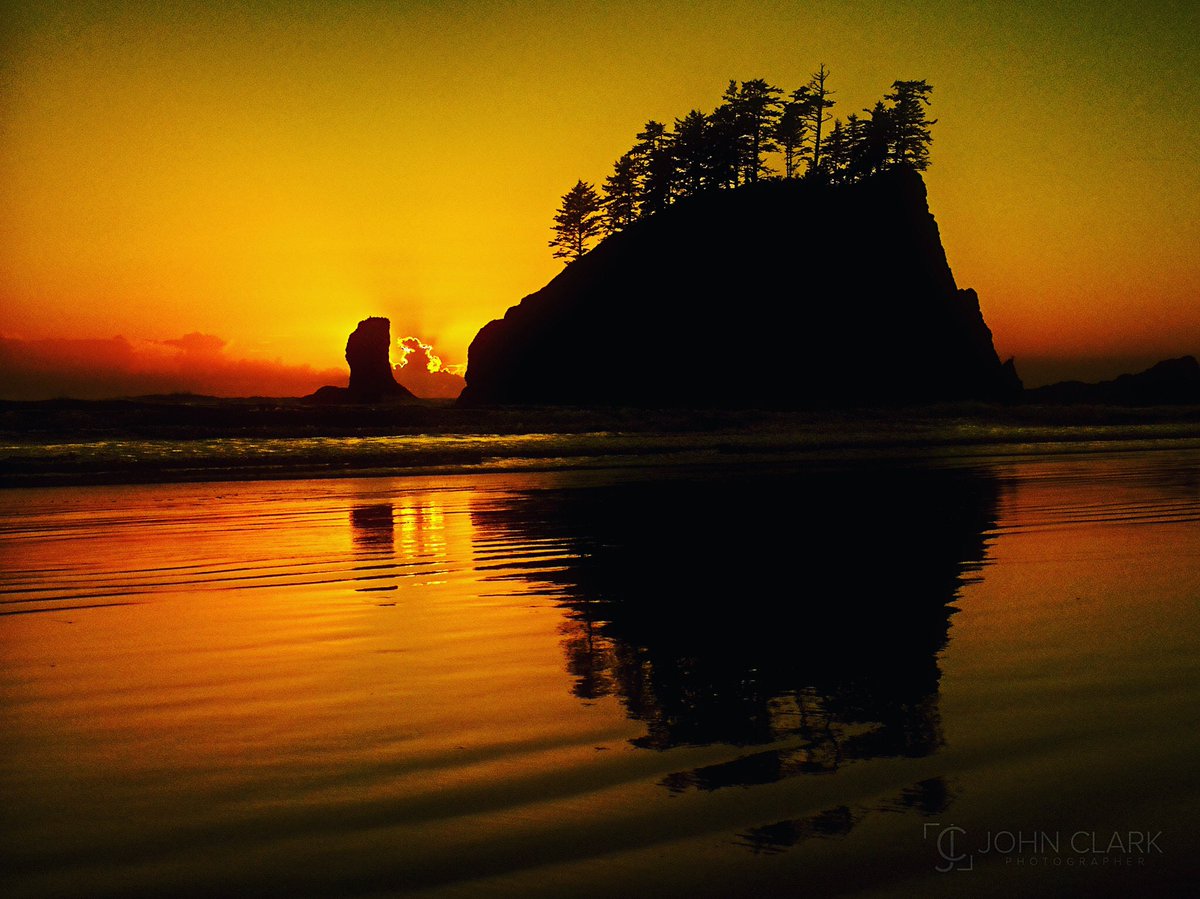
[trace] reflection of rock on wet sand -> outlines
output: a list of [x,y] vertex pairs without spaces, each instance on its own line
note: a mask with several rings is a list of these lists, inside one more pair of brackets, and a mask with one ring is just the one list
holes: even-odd
[[392,502],[357,505],[350,510],[351,535],[356,549],[367,552],[390,551],[394,544],[394,508]]
[[889,812],[914,811],[926,817],[938,815],[946,811],[955,796],[955,789],[942,777],[935,777],[915,783],[873,807],[839,805],[802,818],[780,821],[752,828],[740,834],[738,840],[739,844],[757,853],[777,853],[812,838],[825,839],[845,837],[869,814],[880,811]]
[[764,472],[527,491],[505,505],[474,513],[476,528],[524,540],[553,540],[578,557],[562,570],[522,574],[561,589],[568,614],[564,645],[576,692],[584,700],[613,694],[647,730],[636,745],[654,749],[719,743],[766,747],[720,764],[669,775],[663,785],[677,791],[766,783],[801,773],[831,771],[854,759],[929,756],[944,742],[938,713],[939,653],[946,644],[956,590],[984,560],[986,534],[995,524],[998,484],[990,474],[963,470],[829,471]]
[[352,579],[361,584],[353,589],[360,593],[380,593],[396,591],[397,587],[392,569],[395,541],[394,505],[390,502],[362,504],[352,507],[349,516],[352,544],[360,563],[354,567],[358,573]]
[[370,582],[367,586],[356,587],[356,592],[380,592],[397,590],[396,579],[432,573],[430,566],[444,563],[447,553],[444,513],[438,500],[426,497],[406,497],[398,502],[361,502],[350,509],[349,518],[351,539],[357,560],[355,581]]

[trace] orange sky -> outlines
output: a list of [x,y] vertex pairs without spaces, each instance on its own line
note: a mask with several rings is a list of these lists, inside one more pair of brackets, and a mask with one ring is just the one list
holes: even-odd
[[[930,198],[958,284],[977,288],[1001,355],[1014,355],[1024,375],[1111,374],[1133,363],[1200,350],[1200,215],[1200,14],[1195,3],[705,2],[315,2],[125,3],[30,1],[5,4],[0,75],[0,337],[25,341],[52,338],[167,341],[195,332],[221,337],[224,355],[341,371],[346,334],[367,314],[390,316],[395,337],[411,333],[433,342],[446,364],[460,363],[476,330],[561,270],[545,245],[557,199],[579,177],[599,183],[647,118],[671,121],[694,107],[711,109],[728,79],[763,77],[790,90],[823,61],[831,70],[838,115],[862,109],[897,79],[926,78],[935,88]],[[766,303],[738,328],[748,336],[771,325]]]

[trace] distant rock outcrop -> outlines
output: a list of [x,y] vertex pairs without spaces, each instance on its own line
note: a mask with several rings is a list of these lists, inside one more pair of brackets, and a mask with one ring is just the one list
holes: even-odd
[[1134,406],[1200,404],[1200,361],[1189,355],[1159,362],[1141,373],[1121,375],[1114,379],[1095,383],[1066,381],[1025,391],[1025,401],[1033,403],[1119,405]]
[[404,401],[416,399],[410,391],[395,381],[390,360],[390,320],[384,317],[370,317],[359,322],[347,340],[345,356],[350,369],[349,387],[345,388],[329,386],[323,387],[306,399],[319,403],[371,403],[385,401]]
[[1001,365],[974,291],[957,289],[918,173],[897,169],[853,185],[832,187],[803,181],[769,182],[683,200],[611,237],[567,267],[546,286],[483,328],[470,346],[463,402],[489,404],[615,404],[639,406],[821,406],[1015,399],[1022,389],[1011,362]]

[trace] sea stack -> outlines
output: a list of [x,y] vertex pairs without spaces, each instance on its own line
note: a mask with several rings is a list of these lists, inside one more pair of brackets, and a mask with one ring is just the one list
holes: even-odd
[[350,371],[348,388],[328,386],[321,388],[306,399],[312,402],[326,404],[391,402],[414,400],[414,395],[394,379],[390,357],[390,320],[385,317],[369,317],[359,322],[347,340],[345,354]]
[[370,317],[359,322],[347,340],[345,356],[350,369],[349,390],[354,398],[361,401],[374,402],[390,396],[413,396],[408,390],[396,382],[393,375],[390,358],[390,320],[384,317]]
[[463,402],[482,404],[556,404],[697,407],[716,406],[834,407],[967,400],[1016,400],[1022,388],[1013,365],[1000,362],[974,290],[959,290],[950,269],[920,174],[910,169],[895,169],[850,185],[836,186],[801,180],[779,180],[687,198],[614,234],[479,332],[470,347]]

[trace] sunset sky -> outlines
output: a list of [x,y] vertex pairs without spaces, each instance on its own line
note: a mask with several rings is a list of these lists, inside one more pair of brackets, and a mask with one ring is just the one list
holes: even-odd
[[[202,348],[226,359],[278,360],[280,366],[342,371],[345,335],[368,314],[391,317],[394,336],[420,334],[448,364],[462,363],[474,332],[562,269],[547,247],[553,209],[578,177],[599,184],[648,118],[669,122],[693,108],[711,111],[728,79],[762,78],[790,90],[825,62],[841,116],[873,103],[895,79],[926,79],[934,85],[934,160],[927,177],[931,203],[958,285],[977,289],[1001,356],[1014,355],[1027,383],[1071,375],[1104,376],[1200,347],[1200,4],[1185,2],[631,2],[259,2],[121,3],[34,0],[3,4],[0,42],[0,336],[11,342],[124,339],[131,348],[170,356]],[[771,327],[769,301],[730,324],[753,346],[755,333]]]

